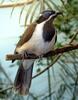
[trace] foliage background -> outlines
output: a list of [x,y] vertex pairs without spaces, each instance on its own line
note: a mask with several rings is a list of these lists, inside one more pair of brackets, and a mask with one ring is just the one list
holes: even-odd
[[[0,33],[0,48],[1,46],[0,53],[0,98],[1,100],[5,99],[10,100],[8,99],[15,100],[78,100],[78,50],[70,51],[72,52],[65,53],[60,56],[61,55],[58,55],[54,57],[48,58],[46,59],[36,60],[34,65],[33,76],[39,73],[44,70],[47,66],[51,66],[51,68],[46,71],[42,74],[41,74],[32,80],[32,84],[31,86],[29,95],[25,96],[21,96],[17,94],[12,91],[12,87],[13,83],[18,67],[19,63],[18,61],[13,64],[10,62],[6,62],[4,57],[7,53],[11,53],[14,51],[15,45],[19,39],[23,32],[25,28],[34,21],[35,21],[41,11],[48,9],[59,11],[63,12],[63,16],[59,16],[54,22],[57,32],[58,37],[57,38],[57,42],[55,46],[55,47],[59,48],[60,47],[64,44],[64,45],[70,43],[70,41],[72,41],[77,42],[78,40],[77,31],[78,33],[78,0],[33,0],[2,0],[0,4],[0,19],[1,23],[0,28],[1,26]],[[8,17],[6,16],[7,14],[8,16]],[[75,37],[74,38],[74,39],[71,38]],[[1,30],[2,28],[2,32]]]

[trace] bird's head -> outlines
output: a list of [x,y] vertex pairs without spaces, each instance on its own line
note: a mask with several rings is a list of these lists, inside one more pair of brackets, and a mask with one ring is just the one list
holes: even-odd
[[59,15],[63,15],[62,14],[61,12],[56,12],[52,10],[46,10],[42,12],[39,17],[37,21],[35,22],[40,23],[44,21],[45,21],[51,17],[51,19],[55,20],[54,19]]

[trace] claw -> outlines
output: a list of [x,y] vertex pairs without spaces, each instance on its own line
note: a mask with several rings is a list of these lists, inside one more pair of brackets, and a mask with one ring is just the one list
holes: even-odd
[[25,58],[28,57],[28,53],[27,52],[23,52],[22,55],[22,60],[24,61]]
[[39,59],[42,59],[43,57],[43,55],[39,55]]

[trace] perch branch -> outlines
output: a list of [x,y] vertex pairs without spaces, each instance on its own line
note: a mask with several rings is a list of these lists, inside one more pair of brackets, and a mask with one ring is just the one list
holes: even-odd
[[[56,55],[61,54],[65,52],[67,52],[78,49],[78,43],[71,43],[71,44],[58,48],[51,51],[43,55],[43,57],[55,56]],[[19,60],[23,59],[21,54],[14,54],[16,55],[11,54],[7,54],[6,56],[6,60]],[[39,57],[33,54],[29,56],[24,58],[25,59],[35,59],[39,58]]]

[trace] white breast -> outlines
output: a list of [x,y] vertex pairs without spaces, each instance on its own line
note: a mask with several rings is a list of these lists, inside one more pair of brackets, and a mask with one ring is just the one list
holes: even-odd
[[40,54],[46,53],[50,51],[51,51],[52,47],[53,48],[55,41],[56,34],[55,34],[53,39],[49,42],[45,42],[43,39],[42,35],[43,31],[42,32],[43,28],[43,27],[45,23],[45,21],[37,25],[33,34],[30,40],[24,44],[20,49],[19,47],[19,52],[27,50],[28,52],[33,53],[37,55],[42,55]]
[[53,39],[49,42],[45,42],[43,39],[42,33],[43,33],[42,29],[43,31],[43,27],[45,23],[44,21],[43,23],[41,23],[37,25],[32,37],[29,42],[31,43],[32,41],[32,50],[29,52],[32,52],[36,54],[36,55],[40,55],[44,53],[46,53],[50,51],[51,51],[52,47],[53,48],[55,41],[56,34],[55,34]]

